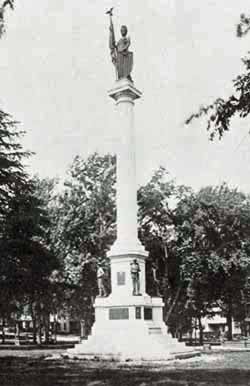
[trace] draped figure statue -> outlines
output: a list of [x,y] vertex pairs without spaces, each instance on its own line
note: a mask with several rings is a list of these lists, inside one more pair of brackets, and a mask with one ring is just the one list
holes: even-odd
[[112,19],[112,9],[106,13],[108,13],[110,17],[110,24],[109,31],[110,29],[109,42],[109,46],[111,55],[111,59],[115,67],[117,80],[124,78],[126,78],[132,81],[131,74],[133,66],[133,53],[129,51],[130,42],[130,38],[131,37],[127,36],[128,30],[124,24],[121,28],[121,37],[117,43],[115,39],[114,27]]

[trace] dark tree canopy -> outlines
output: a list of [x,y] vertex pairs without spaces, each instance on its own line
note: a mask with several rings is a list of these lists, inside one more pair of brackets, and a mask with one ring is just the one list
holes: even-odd
[[0,11],[0,39],[1,37],[5,31],[5,13],[8,8],[12,9],[13,11],[14,7],[14,0],[5,0],[1,2]]
[[246,35],[250,30],[250,17],[245,15],[244,13],[240,15],[240,21],[238,25],[237,26],[237,35],[238,37],[242,37]]
[[23,133],[18,131],[15,120],[14,122],[9,115],[0,110],[0,221],[8,207],[9,200],[13,195],[17,185],[22,186],[26,183],[27,177],[24,164],[24,159],[28,157],[31,153],[23,150],[22,146],[19,141]]
[[178,256],[180,257],[182,277],[187,284],[187,312],[198,317],[210,314],[216,304],[228,318],[228,328],[232,337],[232,317],[236,317],[238,311],[242,309],[243,293],[250,271],[250,246],[249,242],[250,232],[250,197],[235,189],[229,188],[225,183],[220,186],[203,188],[197,193],[179,202],[177,206],[177,226],[179,238]]

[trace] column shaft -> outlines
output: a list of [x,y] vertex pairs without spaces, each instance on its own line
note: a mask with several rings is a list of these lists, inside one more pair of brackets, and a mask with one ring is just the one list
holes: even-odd
[[131,96],[121,95],[117,101],[117,110],[120,129],[120,139],[119,148],[117,154],[117,243],[127,244],[128,248],[136,247],[138,243],[137,232],[137,195],[136,172],[135,145],[134,118],[134,102]]

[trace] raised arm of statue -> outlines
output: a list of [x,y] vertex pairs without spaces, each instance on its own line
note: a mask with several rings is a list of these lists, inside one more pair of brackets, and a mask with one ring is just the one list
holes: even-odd
[[115,49],[116,47],[115,37],[114,28],[111,16],[110,19],[110,24],[109,31],[110,29],[109,42],[109,46],[110,50]]
[[115,64],[116,62],[116,54],[117,56],[116,50],[116,46],[115,35],[113,23],[112,18],[112,14],[113,13],[109,14],[110,18],[109,36],[109,46],[111,57],[112,62]]

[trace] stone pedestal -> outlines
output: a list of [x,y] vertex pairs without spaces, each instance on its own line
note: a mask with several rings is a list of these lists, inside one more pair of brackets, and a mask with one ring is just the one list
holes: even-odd
[[[148,359],[165,359],[177,352],[187,352],[191,351],[183,343],[179,343],[168,334],[166,326],[163,320],[163,309],[164,303],[160,297],[151,297],[146,294],[145,271],[145,260],[148,254],[138,239],[137,210],[136,160],[135,155],[136,143],[134,125],[134,100],[141,98],[141,92],[134,87],[133,83],[126,79],[117,81],[114,88],[109,91],[109,96],[116,101],[117,119],[117,129],[119,133],[120,142],[117,151],[117,184],[116,188],[117,196],[117,239],[109,253],[111,268],[111,294],[106,298],[96,298],[95,305],[95,321],[91,335],[88,340],[76,346],[73,350],[68,350],[73,354],[88,356],[110,356],[115,358]],[[140,265],[140,295],[132,296],[133,288],[130,267],[131,263],[135,258]]]
[[95,316],[96,320],[92,329],[92,333],[88,338],[88,340],[77,345],[72,349],[68,350],[69,353],[80,357],[92,359],[97,358],[104,359],[127,360],[166,360],[174,358],[184,358],[199,354],[191,348],[186,347],[184,343],[179,343],[177,339],[173,339],[167,332],[167,328],[163,320],[162,310],[164,305],[161,298],[157,297],[151,297],[147,295],[137,296],[127,295],[117,296],[112,294],[107,298],[97,298],[95,304]]

